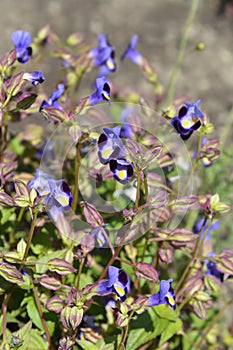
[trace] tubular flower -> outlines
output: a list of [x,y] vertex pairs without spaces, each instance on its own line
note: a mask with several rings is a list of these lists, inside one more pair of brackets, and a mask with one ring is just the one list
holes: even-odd
[[136,46],[138,41],[138,37],[137,35],[133,35],[130,43],[125,51],[121,57],[121,61],[122,60],[126,57],[130,59],[133,63],[140,65],[142,63],[143,59],[142,55],[136,50]]
[[[208,220],[206,220],[206,222],[202,231],[201,236],[201,238],[202,240],[205,235],[205,233],[208,227],[208,231],[206,237],[207,240],[210,240],[211,231],[212,231],[218,228],[219,227],[219,223],[220,222],[216,221],[210,225],[209,229],[208,226]],[[199,220],[197,221],[193,227],[193,232],[197,234],[201,231],[205,218],[204,216]]]
[[[224,273],[220,272],[217,268],[216,263],[212,261],[205,259],[207,260],[204,260],[206,267],[206,271],[204,272],[208,275],[211,275],[215,277],[221,282],[225,281],[224,280]],[[213,257],[216,255],[213,253],[209,253],[208,255],[209,257]]]
[[104,133],[100,134],[98,141],[98,155],[101,163],[104,164],[108,164],[110,160],[110,159],[114,159],[120,157],[124,157],[125,153],[124,146],[120,137],[121,126],[117,126],[113,128],[103,128],[104,132]]
[[44,196],[48,195],[51,191],[49,180],[53,180],[52,176],[46,173],[39,169],[36,169],[36,175],[34,179],[29,182],[29,188],[34,188],[37,192],[39,196]]
[[94,93],[89,97],[89,101],[90,105],[93,105],[99,102],[106,100],[106,101],[110,101],[110,86],[106,78],[107,77],[100,77],[96,79],[95,85],[96,89]]
[[200,99],[194,103],[184,103],[184,104],[179,111],[178,115],[173,118],[172,117],[171,123],[176,130],[180,135],[183,140],[186,140],[192,135],[193,131],[198,129],[201,125],[201,119],[205,116],[202,112],[198,107],[200,103]]
[[120,137],[123,138],[132,138],[133,132],[130,124],[127,122],[129,114],[132,112],[131,108],[124,108],[120,116],[121,120],[123,124],[122,128],[121,126]]
[[97,226],[99,227],[95,227],[91,232],[91,235],[94,237],[99,248],[103,248],[106,244],[107,243],[106,238],[103,232],[103,227]]
[[45,79],[43,73],[40,71],[35,70],[31,73],[24,73],[23,78],[23,79],[31,82],[33,84],[31,85],[37,86],[39,84],[43,83]]
[[107,36],[104,34],[99,34],[98,37],[98,46],[90,51],[90,57],[94,59],[94,65],[97,66],[104,68],[104,70],[102,70],[100,75],[106,75],[110,72],[114,72],[116,69],[116,64],[114,60],[115,52],[115,48],[110,45],[108,41]]
[[126,299],[126,296],[130,289],[130,281],[129,277],[123,270],[113,266],[110,266],[108,270],[108,280],[104,281],[102,281],[99,283],[97,291],[101,294],[107,294],[112,292],[117,294],[122,302]]
[[40,111],[45,108],[48,107],[53,107],[59,109],[61,109],[62,108],[58,101],[57,101],[63,94],[65,90],[65,88],[64,84],[60,83],[59,85],[58,83],[57,89],[53,91],[53,92],[49,98],[48,100],[44,100],[41,105],[40,107]]
[[63,211],[70,208],[72,200],[71,192],[69,187],[67,183],[63,179],[59,180],[54,180],[52,176],[46,173],[39,169],[37,169],[35,178],[29,183],[29,188],[34,188],[37,192],[40,197],[44,197],[44,203],[47,208],[48,212],[55,221],[60,213],[61,215]]
[[29,58],[32,54],[32,48],[29,46],[31,42],[31,37],[30,33],[22,30],[18,30],[18,31],[13,32],[11,36],[11,39],[15,47],[17,60],[21,63],[26,63],[29,59]]
[[148,304],[148,306],[154,306],[162,304],[166,304],[168,305],[175,310],[176,308],[176,299],[173,288],[171,286],[173,279],[170,279],[166,280],[161,280],[159,292],[149,297]]
[[117,158],[119,159],[111,159],[109,163],[110,167],[110,169],[113,173],[114,178],[118,181],[123,184],[127,183],[130,177],[131,178],[133,176],[134,172],[134,168],[133,163],[129,162],[125,159],[120,158],[122,159]]

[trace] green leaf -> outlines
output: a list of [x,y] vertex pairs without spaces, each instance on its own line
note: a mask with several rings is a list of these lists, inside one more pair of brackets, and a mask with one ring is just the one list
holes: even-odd
[[165,342],[182,329],[182,321],[179,319],[178,318],[176,322],[170,322],[163,332],[162,332],[160,340],[159,345],[163,344]]
[[[25,298],[24,297],[23,303],[26,303],[26,307],[27,309],[28,315],[34,324],[37,328],[44,332],[44,330],[39,313],[35,302],[33,297],[29,296],[31,297]],[[55,326],[54,322],[50,321],[46,321],[47,325],[50,335],[52,335],[54,330],[54,326]],[[42,309],[45,318],[48,313],[43,307]]]
[[120,335],[116,336],[108,336],[104,338],[99,340],[96,344],[96,345],[98,348],[98,350],[116,350],[117,348],[117,346],[120,342]]
[[165,304],[160,304],[162,305],[158,305],[153,308],[155,313],[160,317],[167,320],[174,321],[174,322],[177,321],[178,317],[178,315],[176,311],[172,309],[169,305]]
[[155,312],[154,308],[152,308],[137,317],[138,318],[130,323],[130,331],[127,343],[126,349],[135,350],[140,346],[153,339],[160,335],[165,330],[169,323],[169,321],[165,319],[159,317]]
[[32,321],[30,321],[21,328],[17,331],[12,334],[12,341],[14,338],[18,338],[23,341],[23,343],[21,347],[20,346],[20,350],[27,350],[31,347],[29,347],[31,335]]
[[98,347],[94,344],[93,343],[86,340],[78,340],[77,343],[83,350],[99,350],[99,347]]
[[[39,331],[35,329],[31,329],[30,334],[30,346],[26,349],[29,350],[47,350],[48,348],[48,342],[44,339],[42,335]],[[18,349],[21,350],[21,347]]]

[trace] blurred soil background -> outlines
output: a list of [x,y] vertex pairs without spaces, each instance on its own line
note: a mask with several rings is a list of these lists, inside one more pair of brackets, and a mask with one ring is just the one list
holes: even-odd
[[[116,60],[118,64],[118,71],[110,75],[110,80],[122,88],[128,86],[146,95],[150,93],[151,87],[143,78],[137,67],[131,61],[125,60],[124,64],[120,64],[120,57],[127,46],[133,33],[139,35],[138,49],[148,60],[154,69],[158,72],[159,80],[166,87],[178,54],[180,40],[192,1],[183,0],[92,0],[1,0],[0,5],[0,52],[1,56],[13,47],[10,37],[13,31],[20,29],[31,32],[32,38],[45,24],[50,24],[52,30],[64,41],[70,33],[79,32],[83,33],[86,40],[95,44],[97,33],[107,33],[111,44],[116,47]],[[189,53],[185,59],[177,82],[176,97],[184,95],[189,96],[193,102],[199,98],[202,100],[201,109],[205,110],[217,125],[216,134],[225,125],[233,104],[233,0],[200,0],[198,10],[191,29],[188,44]],[[51,59],[36,69],[42,70],[46,78],[45,88],[49,95],[57,83],[56,63]],[[87,94],[92,92],[93,78],[86,78],[86,84]],[[224,245],[224,235],[222,231],[220,235],[221,247],[228,249],[228,235]],[[195,47],[201,40],[206,46],[205,51],[195,51]],[[223,175],[226,171],[232,176],[232,169],[223,169]],[[232,213],[225,217],[232,222]],[[232,131],[228,136],[232,143]],[[228,316],[231,324],[232,318],[229,311]],[[80,94],[80,99],[86,95]],[[39,114],[37,118],[43,118]]]
[[[161,83],[166,86],[178,53],[180,39],[189,10],[191,0],[116,0],[39,0],[0,0],[0,27],[1,31],[0,50],[2,56],[6,50],[12,49],[11,35],[14,30],[22,29],[30,32],[33,37],[45,24],[50,24],[52,30],[61,38],[65,40],[68,35],[74,32],[82,32],[87,41],[95,42],[98,33],[107,33],[111,44],[116,47],[116,59],[118,63],[118,71],[110,76],[111,80],[121,86],[129,85],[146,94],[150,86],[143,80],[138,68],[126,60],[122,66],[119,61],[122,54],[134,33],[139,35],[138,49],[148,60],[158,73]],[[177,97],[186,94],[191,96],[193,100],[201,98],[202,102],[202,108],[221,125],[224,124],[233,102],[233,5],[232,0],[200,0],[198,11],[191,29],[188,45],[190,52],[185,59],[178,82],[176,92]],[[49,93],[56,83],[56,72],[54,72],[54,64],[49,64],[43,68]],[[206,50],[199,52],[193,50],[200,40],[206,44]]]

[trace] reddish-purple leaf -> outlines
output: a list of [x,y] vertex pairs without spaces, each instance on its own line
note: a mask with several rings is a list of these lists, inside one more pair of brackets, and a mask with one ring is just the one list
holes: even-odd
[[94,206],[86,202],[82,202],[80,203],[84,210],[84,215],[86,220],[90,225],[94,227],[101,226],[104,222],[103,218],[99,213]]
[[153,266],[147,263],[143,262],[138,262],[136,266],[136,273],[137,277],[147,279],[145,280],[154,281],[158,281],[158,273],[154,268]]

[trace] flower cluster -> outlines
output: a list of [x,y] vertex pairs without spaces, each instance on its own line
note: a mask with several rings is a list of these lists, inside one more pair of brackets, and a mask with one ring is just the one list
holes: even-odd
[[121,126],[117,126],[113,128],[104,128],[104,133],[100,134],[98,141],[98,153],[99,159],[102,164],[109,164],[111,170],[115,179],[123,184],[127,183],[129,179],[133,176],[134,172],[134,168],[133,163],[126,160],[125,158],[126,154],[124,146],[120,136],[121,130]]

